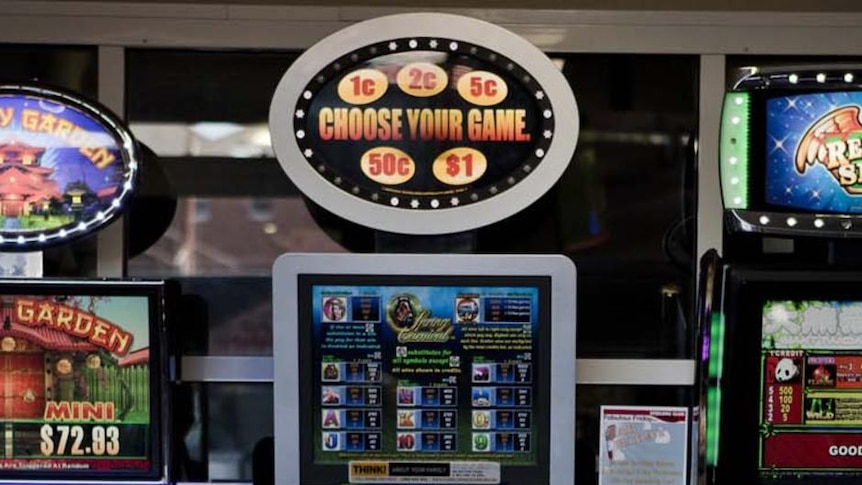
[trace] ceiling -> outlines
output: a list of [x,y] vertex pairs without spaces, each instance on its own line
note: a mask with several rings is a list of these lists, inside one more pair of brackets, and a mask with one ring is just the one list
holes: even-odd
[[[862,12],[862,3],[857,0],[832,0],[828,2],[812,2],[808,0],[701,0],[695,1],[685,0],[498,0],[424,0],[421,8],[531,8],[581,10],[661,10],[728,11],[821,12]],[[363,6],[387,6],[416,7],[416,3],[407,0],[233,0],[150,0],[146,3],[265,5]],[[143,3],[143,0],[95,0],[95,3]]]

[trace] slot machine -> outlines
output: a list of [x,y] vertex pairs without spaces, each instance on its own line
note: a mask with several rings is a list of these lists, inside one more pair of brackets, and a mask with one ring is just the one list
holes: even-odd
[[79,277],[83,270],[51,268],[43,274],[43,249],[65,246],[72,253],[71,243],[81,241],[124,215],[137,184],[143,158],[140,147],[118,117],[99,104],[68,91],[36,84],[0,84],[0,278],[0,484],[62,483],[67,484],[117,483],[162,484],[171,481],[169,342],[166,323],[174,301],[173,285],[160,281]]
[[862,125],[860,119],[862,66],[788,66],[752,69],[726,93],[721,123],[720,174],[724,212],[724,255],[711,251],[702,257],[699,302],[700,333],[699,366],[700,402],[699,483],[794,484],[856,483],[862,476],[862,283]]
[[361,255],[289,254],[281,256],[274,265],[274,293],[282,296],[274,305],[275,427],[284,431],[275,435],[276,482],[286,484],[378,483],[383,484],[437,483],[443,485],[474,483],[568,485],[574,483],[574,389],[570,380],[574,359],[575,267],[561,256],[390,254]]

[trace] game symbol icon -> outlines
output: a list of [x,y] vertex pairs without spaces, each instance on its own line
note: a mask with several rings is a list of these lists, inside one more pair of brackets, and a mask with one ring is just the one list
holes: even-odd
[[326,451],[334,451],[339,449],[340,443],[338,433],[326,432],[323,435],[323,449]]
[[341,399],[340,394],[337,388],[329,387],[322,387],[322,404],[327,405],[336,405],[340,404]]
[[397,389],[398,403],[400,405],[409,405],[411,406],[415,404],[414,397],[414,388],[410,387],[400,387]]
[[323,420],[322,427],[329,429],[335,429],[340,428],[340,421],[339,412],[335,410],[323,410]]
[[799,366],[794,359],[788,358],[783,358],[777,362],[774,373],[775,380],[781,383],[789,383],[797,380],[799,373]]
[[415,428],[415,415],[414,411],[398,411],[398,428],[405,429],[411,429]]
[[411,451],[415,450],[416,444],[416,438],[414,433],[398,433],[396,440],[397,448],[400,451]]
[[346,299],[343,297],[326,297],[323,303],[323,321],[336,322],[344,321],[346,316]]
[[[815,357],[809,357],[805,369],[807,386],[825,388],[834,388],[836,384],[835,377],[838,371],[834,357],[823,357],[817,356]],[[844,363],[843,366],[846,370],[842,374],[849,375],[853,375],[852,368],[852,364]]]
[[338,364],[334,363],[322,363],[322,375],[321,380],[324,381],[334,382],[340,380],[340,369]]
[[343,322],[347,314],[347,301],[344,297],[338,296],[325,297],[323,301],[323,321],[328,322]]
[[389,302],[387,309],[387,320],[394,330],[399,332],[409,328],[414,325],[417,313],[419,309],[419,301],[414,295],[406,294],[401,294],[393,297]]
[[489,382],[491,379],[491,373],[489,365],[473,365],[473,382]]
[[473,451],[477,451],[482,452],[490,450],[490,438],[488,433],[474,433],[473,436],[472,445]]
[[473,411],[472,416],[472,424],[474,429],[489,429],[491,420],[489,411],[481,410],[483,411]]
[[491,405],[490,392],[490,388],[480,387],[474,387],[472,391],[472,405],[478,407],[487,407]]
[[835,419],[835,411],[836,407],[834,398],[815,397],[806,399],[806,407],[805,416],[808,421],[829,421]]
[[479,304],[476,298],[472,297],[461,297],[456,300],[455,309],[456,310],[457,322],[464,324],[474,323],[478,320],[479,308]]

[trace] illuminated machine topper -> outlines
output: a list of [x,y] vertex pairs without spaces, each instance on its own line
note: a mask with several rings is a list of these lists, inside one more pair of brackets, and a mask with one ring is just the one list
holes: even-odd
[[161,316],[161,287],[159,282],[37,282],[25,280],[0,280],[0,417],[4,433],[0,439],[4,451],[0,456],[0,483],[123,483],[158,484],[167,482],[167,448],[162,440],[166,435],[162,396],[166,384]]
[[726,95],[723,114],[720,156],[721,180],[724,203],[733,230],[768,233],[855,237],[861,236],[862,196],[862,90],[856,80],[861,73],[855,68],[825,70],[806,68],[755,71],[738,83],[737,87]]
[[137,150],[132,137],[119,121],[104,108],[65,92],[33,86],[13,85],[0,85],[0,251],[26,251],[63,243],[96,231],[119,215],[132,192],[137,172]]
[[[524,209],[550,188],[564,171],[573,154],[578,133],[578,108],[567,81],[546,55],[524,39],[492,24],[464,17],[439,14],[405,14],[366,21],[343,30],[313,46],[291,66],[277,88],[271,105],[270,124],[275,152],[286,173],[306,196],[331,212],[362,225],[391,232],[413,234],[443,234],[469,230],[495,222]],[[493,49],[484,45],[493,38]]]

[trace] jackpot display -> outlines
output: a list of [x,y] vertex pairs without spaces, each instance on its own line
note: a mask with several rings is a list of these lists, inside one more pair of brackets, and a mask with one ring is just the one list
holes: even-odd
[[161,303],[158,284],[110,289],[103,286],[16,284],[0,283],[0,311],[3,315],[0,327],[0,424],[3,428],[0,462],[0,483],[59,480],[69,483],[131,481],[138,483],[162,483],[167,465],[163,457],[162,371]]
[[830,472],[851,471],[858,474],[862,468],[862,445],[858,438],[858,430],[862,423],[862,352],[858,349],[862,333],[862,301],[830,301],[804,300],[799,301],[767,301],[763,306],[761,415],[759,466],[762,474],[805,475],[810,472]]
[[350,27],[318,43],[297,60],[280,83],[272,102],[270,120],[274,149],[283,168],[301,191],[323,207],[361,225],[394,232],[416,234],[452,233],[479,227],[514,213],[531,203],[553,184],[571,160],[578,131],[577,106],[568,84],[551,60],[526,41],[494,25],[466,17],[438,14],[405,14],[371,20]]

